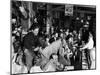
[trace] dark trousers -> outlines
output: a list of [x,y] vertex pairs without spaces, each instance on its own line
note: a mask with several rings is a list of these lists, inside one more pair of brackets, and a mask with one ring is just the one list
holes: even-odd
[[74,64],[74,70],[82,70],[82,52],[78,50],[77,53],[77,55],[75,55]]
[[85,49],[86,59],[88,65],[88,69],[90,69],[91,65],[90,53],[90,50],[89,49]]

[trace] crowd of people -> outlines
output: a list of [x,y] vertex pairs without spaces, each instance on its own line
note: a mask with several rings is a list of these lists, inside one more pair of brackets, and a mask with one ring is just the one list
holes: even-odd
[[[82,58],[85,57],[86,59],[87,66],[88,68],[86,69],[92,69],[92,65],[96,66],[95,65],[94,63],[93,65],[95,58],[96,57],[92,57],[95,55],[95,48],[92,34],[88,30],[87,24],[86,26],[85,24],[83,28],[80,28],[80,31],[78,32],[75,30],[74,29],[71,33],[68,28],[66,31],[61,30],[61,32],[59,33],[56,32],[50,36],[51,35],[38,35],[39,31],[39,27],[38,26],[34,26],[34,28],[32,28],[27,34],[23,36],[25,37],[21,37],[19,32],[13,34],[12,39],[13,53],[11,53],[15,55],[12,55],[13,57],[14,62],[18,65],[20,65],[22,64],[26,66],[29,73],[30,73],[30,69],[36,65],[40,66],[41,70],[41,71],[45,72],[51,71],[60,71],[58,70],[64,71],[66,66],[74,66],[73,69],[74,70],[81,70],[85,68],[82,68],[82,64],[83,62]],[[56,50],[52,47],[56,47],[55,45],[59,45],[58,46],[60,45],[54,42],[57,42],[60,39],[65,41],[64,46],[60,46],[62,47],[57,50],[59,51],[53,52]],[[46,51],[43,50],[47,47],[51,48],[50,49]],[[48,52],[51,51],[50,55],[45,56],[47,52]],[[48,67],[48,66],[50,66],[49,70]],[[41,52],[44,51],[44,53]],[[55,44],[54,46],[53,43]],[[59,41],[58,43],[60,43]],[[84,52],[84,56],[83,54]],[[43,59],[44,58],[46,59]],[[44,70],[45,68],[45,71]]]
[[[94,40],[95,42],[93,35],[89,29],[89,26],[91,26],[87,23],[80,27],[78,31],[75,29],[71,30],[68,28],[64,29],[60,29],[57,31],[55,31],[51,34],[47,34],[46,32],[40,31],[41,27],[35,17],[34,22],[27,32],[24,33],[23,30],[23,26],[20,24],[19,23],[18,16],[17,18],[13,17],[12,18],[12,54],[11,52],[12,56],[11,58],[12,62],[12,72],[13,74],[20,73],[28,73],[45,72],[54,72],[61,71],[76,70],[91,69],[95,69],[95,51],[96,45],[95,47]],[[25,17],[25,14],[24,15]]]

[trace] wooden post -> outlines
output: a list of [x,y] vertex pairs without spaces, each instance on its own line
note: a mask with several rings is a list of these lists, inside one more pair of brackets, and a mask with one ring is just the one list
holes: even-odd
[[47,5],[47,22],[46,29],[46,33],[49,34],[50,33],[50,29],[52,25],[52,10],[51,12],[52,6],[51,5]]

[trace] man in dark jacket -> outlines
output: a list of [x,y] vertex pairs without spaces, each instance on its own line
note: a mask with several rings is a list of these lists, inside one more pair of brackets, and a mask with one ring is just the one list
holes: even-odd
[[32,66],[32,62],[35,58],[37,54],[36,53],[38,52],[39,48],[40,47],[38,34],[39,30],[38,26],[34,26],[31,30],[32,31],[28,33],[23,39],[23,45],[25,49],[24,54],[25,52],[26,60],[26,65],[28,70],[28,74],[29,73]]

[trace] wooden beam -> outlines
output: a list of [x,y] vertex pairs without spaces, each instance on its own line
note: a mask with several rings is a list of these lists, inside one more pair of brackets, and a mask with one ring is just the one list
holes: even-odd
[[[82,10],[76,9],[78,10],[74,10],[74,12],[83,13],[96,14],[96,12],[94,11],[88,11]],[[58,11],[65,12],[65,10],[60,8],[63,8],[63,6],[59,7],[56,8],[58,9],[55,8],[50,11]],[[43,10],[47,10],[48,12],[48,9],[42,8],[37,8]]]
[[94,12],[89,11],[79,10],[76,11],[75,9],[74,12],[83,13],[94,14],[96,14],[96,12],[92,11]]
[[54,9],[53,7],[51,11],[58,10],[59,10],[65,7],[66,6],[60,6],[55,8]]
[[96,8],[96,6],[94,5],[75,5],[75,7],[85,7],[92,8]]

